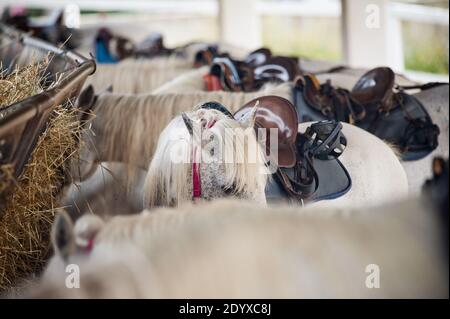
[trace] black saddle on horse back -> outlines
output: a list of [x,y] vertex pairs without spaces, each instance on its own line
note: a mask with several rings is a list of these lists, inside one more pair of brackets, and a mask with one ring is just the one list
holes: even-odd
[[383,140],[388,141],[398,147],[402,154],[402,159],[406,161],[411,160],[417,160],[426,156],[438,146],[439,127],[433,123],[428,113],[420,101],[412,95],[407,94],[403,92],[399,92],[396,96],[399,104],[388,113],[379,112],[377,109],[373,110],[368,110],[364,121],[357,123],[358,126],[370,132]]
[[[293,94],[296,108],[300,122],[327,120],[335,120],[347,122],[366,130],[380,138],[389,142],[398,147],[401,152],[403,160],[416,160],[424,157],[436,148],[438,144],[439,129],[432,121],[427,111],[420,101],[412,95],[405,93],[406,87],[395,87],[394,81],[395,75],[391,69],[384,67],[371,70],[362,76],[351,91],[333,87],[329,81],[320,85],[312,74],[300,77],[295,86]],[[441,84],[440,82],[425,85],[410,87],[416,89],[427,89]]]

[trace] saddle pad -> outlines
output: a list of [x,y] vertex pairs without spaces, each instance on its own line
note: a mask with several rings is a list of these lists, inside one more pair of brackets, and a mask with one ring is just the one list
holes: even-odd
[[[428,113],[420,101],[412,95],[401,92],[397,94],[403,99],[404,109],[399,105],[391,110],[387,115],[380,114],[375,104],[371,109],[370,105],[366,107],[366,115],[363,121],[354,124],[363,129],[388,142],[398,146],[402,152],[401,156],[404,161],[418,160],[428,155],[435,147],[429,146],[426,140],[417,142],[425,147],[422,149],[404,149],[409,144],[404,142],[405,133],[408,127],[414,132],[418,129],[411,126],[410,122],[405,117],[406,112],[414,119],[422,119],[424,124],[432,126],[432,121]],[[329,119],[323,113],[310,106],[303,95],[303,91],[299,88],[294,88],[294,101],[296,110],[298,115],[299,123],[310,121],[320,121]],[[372,125],[376,116],[384,116],[378,120],[378,124]],[[437,140],[435,145],[437,146]]]
[[[350,190],[352,183],[350,175],[343,165],[338,159],[330,160],[324,160],[314,159],[314,167],[318,175],[319,185],[317,191],[306,201],[311,202],[316,202],[322,200],[330,200],[342,196]],[[274,204],[291,201],[289,196],[277,179],[275,174],[270,177],[265,192],[268,204]],[[283,171],[293,178],[294,174],[294,169],[283,169]]]
[[[432,125],[432,121],[428,113],[420,101],[411,95],[402,92],[398,93],[403,100],[404,110],[400,105],[390,111],[387,115],[381,114],[376,110],[367,110],[366,117],[363,121],[356,124],[361,128],[366,130],[380,138],[402,148],[409,145],[408,144],[404,145],[405,133],[408,127],[412,125],[405,117],[406,112],[412,119],[422,119],[426,125]],[[433,149],[432,147],[427,147],[420,150],[407,150],[402,152],[402,160],[408,161],[411,160],[418,160],[428,155]],[[377,116],[383,116],[375,124],[371,125],[371,124]],[[412,128],[413,132],[419,130],[416,128]],[[422,141],[425,146],[427,141]]]

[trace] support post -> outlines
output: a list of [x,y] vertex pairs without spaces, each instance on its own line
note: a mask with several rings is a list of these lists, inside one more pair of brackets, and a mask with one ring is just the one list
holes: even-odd
[[258,0],[219,0],[219,18],[220,42],[244,49],[255,49],[261,46],[261,31],[260,18],[257,9]]
[[354,67],[364,67],[369,68],[384,65],[390,66],[397,71],[403,71],[403,54],[402,49],[401,26],[400,21],[391,16],[388,10],[389,0],[342,0],[342,6],[343,46],[346,63]]

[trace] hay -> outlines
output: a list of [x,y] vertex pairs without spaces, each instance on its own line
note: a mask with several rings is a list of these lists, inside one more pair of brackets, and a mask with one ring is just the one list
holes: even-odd
[[[58,207],[57,196],[68,174],[68,160],[77,154],[79,147],[80,126],[76,116],[78,111],[73,108],[57,106],[51,115],[47,127],[39,139],[30,159],[21,176],[8,191],[5,200],[0,209],[0,293],[13,288],[17,291],[29,279],[40,272],[48,257],[50,245],[49,234],[55,211]],[[38,66],[29,66],[24,70],[16,71],[15,75],[8,77],[8,81],[15,85],[8,84],[14,91],[21,87],[24,91],[20,92],[8,92],[4,89],[0,105],[5,105],[3,101],[13,103],[12,97],[19,100],[39,92],[41,88],[35,85],[39,83],[38,72]],[[9,171],[9,167],[0,167],[4,173]],[[22,76],[27,78],[21,80]]]
[[21,69],[17,68],[10,74],[6,76],[0,76],[0,110],[7,106],[39,93],[41,90],[39,78],[39,74],[42,69],[42,63],[33,63]]

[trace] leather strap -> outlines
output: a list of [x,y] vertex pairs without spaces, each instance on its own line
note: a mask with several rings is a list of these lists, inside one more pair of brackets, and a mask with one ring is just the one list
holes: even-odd
[[416,89],[422,90],[421,91],[430,89],[436,87],[444,85],[449,85],[449,83],[443,82],[429,82],[429,83],[417,85],[411,85],[407,86],[395,85],[395,89],[396,89],[399,91],[404,91]]
[[291,178],[283,169],[279,168],[276,173],[276,176],[285,189],[292,198],[300,202],[312,196],[317,190],[319,186],[319,180],[318,175],[314,167],[314,158],[321,160],[332,160],[338,158],[343,152],[347,144],[347,140],[341,131],[343,125],[339,122],[333,121],[322,121],[313,124],[306,130],[305,134],[299,133],[296,144],[297,158],[297,162],[293,169],[294,171],[294,178]]

